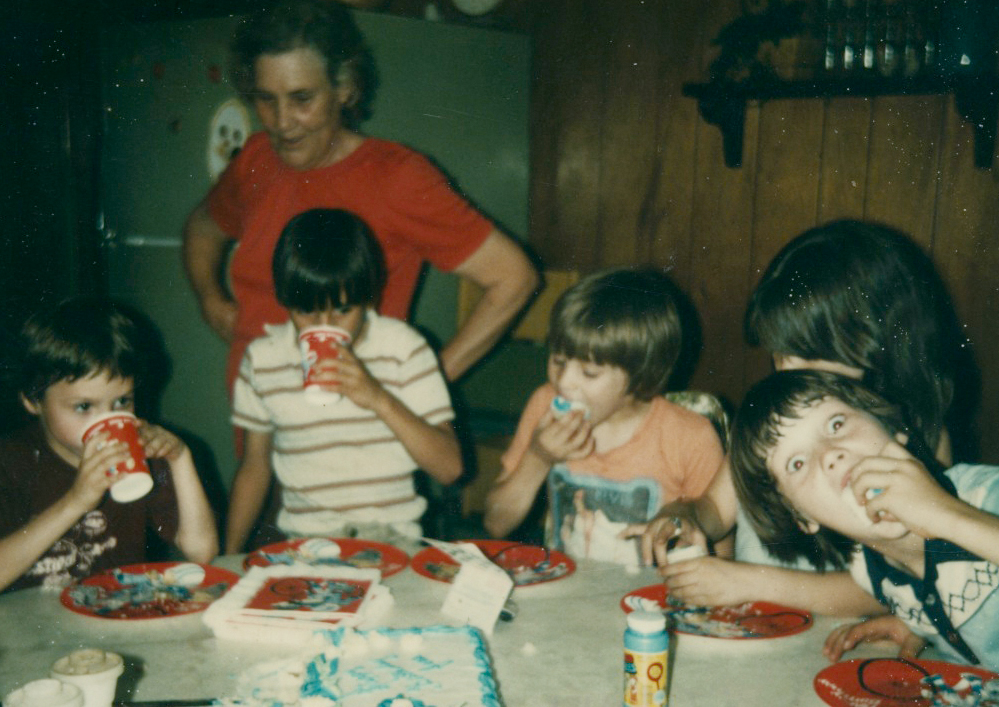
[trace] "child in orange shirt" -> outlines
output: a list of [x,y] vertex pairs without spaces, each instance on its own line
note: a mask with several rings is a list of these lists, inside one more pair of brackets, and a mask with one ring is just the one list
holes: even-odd
[[542,485],[547,482],[550,508],[545,544],[575,556],[637,565],[640,561],[635,540],[621,536],[628,524],[648,522],[665,503],[701,495],[722,463],[723,452],[718,435],[707,418],[666,401],[663,395],[681,348],[682,334],[674,287],[667,277],[657,271],[619,269],[591,275],[563,294],[552,311],[549,333],[548,383],[534,392],[523,412],[514,439],[502,459],[503,470],[487,497],[484,524],[489,533],[498,537],[512,532],[527,516]]

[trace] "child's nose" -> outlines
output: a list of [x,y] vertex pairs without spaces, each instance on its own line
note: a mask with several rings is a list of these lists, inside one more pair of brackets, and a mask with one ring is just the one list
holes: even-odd
[[563,368],[560,372],[556,374],[554,383],[556,388],[560,394],[570,397],[576,386],[576,382],[578,378],[572,366],[570,365]]
[[846,451],[839,447],[832,446],[826,449],[822,454],[822,460],[823,468],[827,471],[838,471],[843,469],[844,464],[848,463]]

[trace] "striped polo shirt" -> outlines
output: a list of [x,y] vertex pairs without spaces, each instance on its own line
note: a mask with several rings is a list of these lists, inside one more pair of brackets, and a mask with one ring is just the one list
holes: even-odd
[[[282,506],[277,522],[279,529],[290,535],[335,534],[347,524],[385,523],[411,535],[427,504],[415,491],[413,472],[417,465],[396,437],[374,412],[357,406],[345,396],[316,403],[303,389],[303,372],[295,328],[291,322],[266,326],[266,333],[248,346],[234,388],[232,423],[247,430],[272,433],[272,467],[282,487]],[[355,354],[375,379],[415,413],[434,426],[455,417],[446,384],[434,352],[424,338],[405,322],[368,311],[364,333],[352,348]]]

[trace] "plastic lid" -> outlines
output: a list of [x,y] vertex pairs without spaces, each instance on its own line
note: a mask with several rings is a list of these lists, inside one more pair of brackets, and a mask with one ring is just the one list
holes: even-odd
[[22,687],[8,694],[3,700],[3,707],[82,707],[84,700],[83,694],[79,687],[53,679],[42,679],[27,683]]
[[123,660],[119,654],[94,648],[87,648],[75,651],[57,660],[52,667],[52,672],[67,675],[81,675],[102,673],[112,670],[120,674],[123,670]]
[[666,616],[661,612],[639,611],[635,611],[627,614],[627,622],[629,629],[645,634],[651,634],[666,631]]

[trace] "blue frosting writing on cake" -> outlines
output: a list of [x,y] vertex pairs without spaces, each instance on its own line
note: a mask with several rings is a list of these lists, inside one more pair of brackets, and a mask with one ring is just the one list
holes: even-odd
[[430,707],[421,701],[406,697],[401,694],[393,698],[384,699],[377,707],[394,707],[393,703],[397,700],[407,700],[409,707]]
[[363,669],[358,668],[348,669],[347,672],[358,681],[357,693],[361,694],[386,688],[394,683],[404,682],[409,690],[417,690],[432,687],[440,687],[439,683],[411,671],[385,658],[381,658],[374,661]]
[[320,654],[306,666],[306,673],[300,689],[301,697],[323,697],[336,701],[339,696],[331,686],[330,678],[337,672],[338,663],[336,659],[330,661],[324,654]]
[[[371,634],[376,633],[396,639],[408,634],[428,635],[433,634],[467,634],[473,648],[473,661],[479,672],[478,681],[481,688],[482,707],[503,707],[498,694],[496,683],[491,673],[491,664],[482,634],[478,630],[468,627],[433,626],[420,629],[392,629],[388,628],[372,629],[363,633]],[[335,646],[342,646],[345,630],[338,628],[320,632]],[[387,669],[396,668],[411,677],[426,681],[426,677],[398,667],[387,661],[382,661]],[[418,656],[415,660],[425,665],[427,670],[446,665],[447,663],[436,664],[424,656]],[[401,693],[396,699],[409,699],[415,707],[435,707],[407,697]],[[356,675],[352,673],[354,677],[367,683],[369,679],[375,681],[375,676]],[[392,700],[382,700],[378,707],[390,707]],[[337,671],[337,660],[330,661],[332,672]]]

